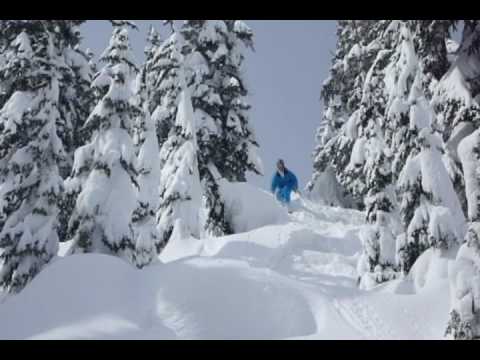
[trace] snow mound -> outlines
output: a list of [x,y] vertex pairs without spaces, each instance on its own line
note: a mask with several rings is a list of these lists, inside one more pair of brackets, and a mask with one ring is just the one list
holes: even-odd
[[[0,339],[51,338],[80,338],[84,339],[95,338],[108,338],[120,332],[126,333],[136,328],[135,317],[138,311],[131,311],[136,308],[135,290],[135,269],[119,258],[103,255],[76,255],[58,259],[45,268],[19,295],[8,298],[0,308]],[[167,330],[161,335],[171,338]]]
[[0,307],[0,338],[5,339],[225,339],[276,339],[307,335],[316,332],[316,323],[310,306],[301,292],[277,277],[250,269],[247,263],[236,261],[215,261],[199,258],[167,264],[153,265],[139,271],[122,260],[111,256],[90,254],[69,256],[53,262],[19,295],[8,298]]
[[220,181],[220,190],[224,200],[225,204],[226,219],[232,224],[234,232],[239,233],[250,231],[254,229],[269,225],[286,223],[289,219],[287,210],[279,204],[271,194],[263,190],[257,188],[247,183],[232,183],[225,181]]
[[165,263],[175,261],[184,258],[194,256],[199,254],[203,246],[203,240],[192,237],[190,234],[181,234],[181,226],[176,225],[172,234],[166,246],[160,254],[159,259]]
[[425,251],[415,262],[409,274],[409,278],[413,281],[414,288],[416,292],[422,291],[424,288],[431,287],[436,287],[440,283],[448,281],[448,271],[449,261],[451,261],[455,258],[450,258],[436,249],[430,248]]

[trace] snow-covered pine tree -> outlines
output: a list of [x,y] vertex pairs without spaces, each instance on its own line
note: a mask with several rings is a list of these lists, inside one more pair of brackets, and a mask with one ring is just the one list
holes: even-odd
[[[0,32],[3,36],[0,36],[0,69],[4,69],[7,63],[7,59],[8,49],[11,41],[11,37],[19,33],[8,29],[8,21],[4,20],[0,20]],[[10,85],[7,81],[5,74],[0,73],[0,110],[7,100],[10,94]]]
[[155,55],[161,45],[161,40],[160,35],[155,28],[151,25],[148,32],[146,40],[146,46],[144,50],[145,60],[143,65],[140,69],[137,79],[137,87],[136,91],[139,99],[143,102],[150,106],[151,101],[152,93],[154,89],[155,74],[151,71],[154,64],[153,61]]
[[86,21],[82,20],[44,20],[43,25],[45,31],[49,31],[52,37],[53,48],[56,56],[56,69],[58,73],[58,78],[60,90],[59,94],[60,98],[59,105],[60,117],[58,120],[57,128],[58,134],[63,143],[67,156],[66,161],[60,165],[62,178],[65,178],[70,175],[71,169],[73,162],[73,154],[76,148],[82,144],[82,137],[79,131],[89,114],[94,104],[90,85],[93,75],[90,70],[87,57],[80,47],[81,36],[79,26]]
[[57,231],[58,225],[59,203],[63,183],[60,173],[59,164],[66,160],[66,153],[58,133],[60,92],[57,66],[59,61],[54,42],[54,35],[50,32],[46,21],[9,20],[6,28],[9,33],[5,34],[8,44],[5,50],[6,61],[0,70],[2,81],[8,82],[10,91],[9,98],[0,111],[0,166],[1,172],[0,195],[0,286],[7,292],[18,292],[57,254],[59,237]]
[[[397,276],[395,257],[395,237],[401,230],[396,220],[393,181],[391,169],[391,163],[392,153],[388,147],[384,138],[385,120],[385,111],[387,103],[387,95],[385,89],[385,70],[392,52],[392,31],[390,22],[382,21],[373,28],[378,34],[369,47],[378,49],[376,57],[365,78],[361,101],[356,113],[358,119],[356,132],[358,136],[353,149],[361,154],[352,154],[352,159],[361,159],[356,161],[358,171],[365,180],[366,195],[364,199],[367,223],[371,225],[360,234],[363,246],[363,253],[357,267],[361,278],[360,286],[366,288],[391,279]],[[350,164],[346,169],[347,173],[350,168]]]
[[[434,22],[403,21],[398,23],[398,28],[400,37],[394,54],[387,68],[385,81],[388,95],[386,139],[394,155],[392,172],[396,178],[402,172],[399,182],[401,205],[401,218],[406,230],[405,236],[399,237],[397,246],[402,270],[408,271],[418,256],[428,247],[445,248],[452,246],[458,239],[458,234],[462,238],[461,229],[464,215],[457,213],[459,201],[456,195],[449,192],[451,184],[450,178],[440,180],[446,188],[443,201],[439,194],[432,195],[420,178],[431,177],[443,177],[439,174],[448,174],[441,153],[444,147],[440,139],[435,136],[429,136],[431,127],[435,124],[436,115],[430,102],[433,91],[442,72],[446,71],[447,54],[445,45],[448,34],[447,25]],[[436,206],[441,206],[443,212],[447,207],[455,221],[446,224],[440,233],[431,227],[438,214]],[[436,175],[428,174],[428,170],[420,170],[421,158],[427,155],[417,155],[419,151],[425,154],[426,148],[428,154],[435,154],[428,157],[440,173]],[[425,202],[433,201],[435,206],[423,205],[420,194],[425,193]],[[447,228],[454,223],[461,227],[457,229]],[[435,163],[437,154],[439,154],[442,163]],[[417,138],[422,130],[423,135],[417,143]],[[407,164],[407,159],[418,165]],[[436,144],[429,144],[432,139]],[[433,230],[438,232],[432,235]],[[419,172],[424,172],[420,177]]]
[[474,221],[470,223],[465,239],[465,243],[461,246],[454,263],[449,269],[449,273],[451,301],[451,308],[450,317],[446,331],[446,335],[461,340],[467,340],[478,339],[480,335],[480,320],[479,316],[480,284],[480,221]]
[[[392,172],[395,178],[400,177],[398,181],[401,219],[406,231],[397,241],[398,260],[403,271],[407,273],[419,255],[429,247],[444,249],[452,247],[463,237],[464,218],[457,195],[450,191],[453,186],[448,174],[443,156],[444,146],[441,139],[431,133],[435,123],[436,115],[430,102],[441,69],[445,69],[445,61],[447,57],[445,44],[448,32],[439,30],[437,35],[432,35],[431,30],[439,27],[444,30],[444,25],[411,21],[402,21],[397,23],[399,37],[396,48],[386,69],[385,81],[388,98],[386,113],[387,118],[385,131],[387,143],[394,154]],[[429,42],[431,34],[434,38],[443,37],[443,45],[434,43],[440,40]],[[450,219],[441,226],[437,221],[443,221],[443,215]],[[435,184],[441,184],[443,189],[439,189]]]
[[148,105],[144,101],[142,114],[137,117],[136,129],[137,133],[135,144],[138,149],[137,160],[137,181],[139,190],[137,200],[137,206],[134,212],[133,217],[135,237],[136,251],[135,261],[137,267],[141,268],[151,263],[158,253],[158,249],[159,235],[156,226],[156,214],[159,204],[159,186],[160,172],[159,149],[154,123],[151,118],[148,109]]
[[[386,123],[385,136],[387,144],[394,152],[392,167],[393,176],[397,179],[407,159],[415,146],[415,138],[418,133],[418,127],[422,128],[429,125],[430,118],[423,117],[424,123],[411,126],[410,113],[410,91],[414,80],[417,81],[416,88],[423,93],[421,70],[414,46],[412,33],[404,21],[394,22],[395,32],[397,33],[398,39],[393,49],[389,64],[385,70],[385,82],[388,101],[385,112],[386,114]],[[425,97],[421,95],[422,109],[430,110]],[[416,98],[411,100],[416,102]]]
[[161,159],[160,193],[161,199],[157,217],[160,240],[156,247],[159,252],[163,249],[174,233],[178,234],[183,237],[192,237],[199,238],[201,234],[200,211],[202,204],[202,191],[198,166],[198,147],[196,136],[195,116],[188,87],[183,84],[178,107],[175,124],[167,141],[163,144],[160,155]]
[[458,147],[458,152],[465,175],[465,187],[468,204],[468,218],[470,222],[465,241],[458,252],[456,260],[449,274],[451,290],[451,308],[450,319],[447,327],[446,334],[451,336],[455,339],[476,339],[480,334],[479,302],[480,298],[480,249],[480,177],[478,173],[480,161],[480,131],[478,130],[463,139]]
[[[463,131],[463,136],[458,136],[457,147],[453,141],[451,143],[461,164],[465,181],[465,190],[467,202],[467,213],[469,221],[474,222],[480,221],[480,178],[478,174],[478,169],[480,165],[480,110],[478,93],[480,89],[476,89],[475,79],[480,76],[480,21],[476,27],[477,31],[466,25],[465,27],[463,40],[457,60],[457,65],[453,66],[451,71],[457,73],[450,76],[453,78],[450,82],[456,85],[450,95],[455,101],[455,96],[459,106],[458,113],[464,117],[459,120],[466,123],[465,128],[468,127],[467,131]],[[471,45],[477,43],[476,49],[471,47]],[[451,77],[444,76],[445,81]],[[472,67],[466,67],[467,63]]]
[[[350,163],[352,152],[356,137],[356,119],[352,117],[361,100],[364,79],[376,55],[377,49],[372,42],[378,33],[374,31],[375,21],[361,20],[343,20],[338,22],[337,31],[337,48],[333,59],[329,78],[323,83],[321,95],[325,108],[321,125],[317,131],[317,139],[318,145],[314,152],[314,169],[312,179],[307,186],[307,190],[312,193],[317,189],[324,188],[326,183],[333,187],[338,194],[328,201],[335,204],[363,208],[363,196],[365,192],[364,179],[352,175],[354,171],[353,167],[347,176],[345,170]],[[352,196],[352,189],[355,189],[357,196]]]
[[400,175],[398,183],[401,199],[400,210],[402,221],[406,229],[406,235],[400,238],[397,244],[398,260],[402,270],[407,273],[420,255],[427,249],[432,247],[441,250],[445,250],[459,245],[465,233],[465,221],[459,200],[455,192],[442,159],[442,144],[440,136],[426,126],[418,132],[416,144],[416,151],[411,153]]
[[[411,20],[413,21],[396,21],[392,22],[399,37],[394,41],[394,51],[387,69],[385,81],[389,98],[387,107],[386,138],[388,144],[395,152],[393,163],[393,173],[395,177],[400,173],[409,155],[415,146],[416,128],[411,125],[411,118],[415,116],[420,119],[417,109],[432,112],[430,102],[432,98],[432,93],[440,78],[448,69],[448,56],[445,45],[449,35],[448,29],[453,22],[432,20],[426,21]],[[415,81],[416,86],[422,93],[421,104],[415,104],[416,99],[411,97],[411,89]],[[426,121],[432,125],[436,121],[434,116]]]
[[160,44],[160,38],[155,29],[151,26],[147,38],[147,45],[145,49],[145,61],[138,74],[135,100],[137,106],[143,110],[136,119],[134,137],[137,156],[137,181],[139,189],[136,208],[133,216],[136,250],[135,262],[137,267],[141,268],[151,263],[158,253],[159,236],[156,225],[156,212],[159,205],[160,159],[159,154],[160,150],[156,132],[155,124],[150,115],[149,106],[153,84],[149,76],[149,69],[154,55]]
[[158,142],[160,146],[167,140],[170,130],[174,125],[180,91],[179,70],[183,65],[182,49],[184,45],[183,37],[178,33],[174,31],[155,51],[147,69],[147,77],[152,84],[151,89],[151,94],[149,102],[149,110],[156,127]]
[[147,41],[147,46],[146,46],[144,51],[146,58],[146,63],[147,63],[152,60],[156,52],[161,45],[162,44],[162,40],[160,35],[156,29],[152,24],[149,29],[149,30],[146,41]]
[[229,20],[215,21],[205,21],[198,35],[196,49],[205,59],[210,72],[204,75],[200,86],[196,92],[196,106],[205,111],[214,121],[218,132],[208,133],[208,143],[205,148],[210,150],[209,158],[211,158],[220,175],[230,181],[246,181],[246,173],[251,172],[259,174],[263,171],[261,162],[256,154],[258,146],[253,129],[251,128],[248,114],[250,107],[246,99],[248,92],[245,82],[241,73],[244,59],[244,49],[253,49],[253,32],[244,22],[237,20]]
[[[435,85],[444,75],[450,66],[448,58],[447,47],[447,39],[449,39],[451,30],[455,28],[457,20],[411,20],[406,22],[413,34],[415,34],[413,40],[415,51],[423,66],[423,71],[426,77],[424,84],[426,91],[432,90],[431,85]],[[427,97],[431,98],[431,93],[426,93]]]
[[85,21],[66,21],[68,26],[64,31],[68,31],[65,42],[63,52],[64,61],[66,66],[62,75],[61,90],[61,102],[60,111],[68,124],[69,122],[72,126],[70,145],[67,149],[71,159],[69,170],[65,177],[70,175],[73,162],[74,151],[88,140],[88,134],[82,134],[81,129],[96,103],[91,85],[95,72],[91,62],[93,54],[88,54],[80,48],[81,36],[79,26]]
[[72,252],[100,252],[119,256],[130,262],[135,263],[135,243],[132,222],[133,213],[136,208],[137,187],[135,165],[135,149],[132,137],[134,120],[140,115],[140,110],[132,101],[134,94],[134,80],[138,71],[131,51],[127,28],[115,27],[109,45],[102,55],[100,60],[107,63],[94,80],[94,86],[108,86],[107,92],[91,113],[85,125],[92,134],[90,141],[76,151],[72,177],[68,185],[79,193],[70,223],[73,236]]
[[479,316],[480,292],[480,180],[479,172],[480,162],[480,117],[478,113],[479,102],[478,94],[479,90],[477,81],[480,74],[480,21],[465,21],[463,38],[458,53],[456,63],[450,70],[451,76],[446,75],[443,82],[447,80],[455,85],[451,90],[458,90],[450,95],[459,105],[458,111],[466,125],[467,131],[457,131],[460,135],[457,154],[462,166],[465,183],[465,189],[469,227],[465,240],[459,251],[455,262],[449,274],[451,290],[451,310],[449,322],[446,333],[456,339],[471,339],[478,338],[480,334],[480,320]]
[[[2,37],[7,41],[13,34],[17,34],[22,30],[22,26],[41,26],[44,31],[48,31],[51,37],[55,56],[55,65],[59,87],[59,97],[58,108],[60,115],[57,120],[57,133],[61,140],[67,156],[59,162],[61,177],[65,178],[70,175],[73,159],[74,150],[82,143],[83,138],[78,131],[86,119],[93,105],[93,99],[90,84],[92,75],[85,55],[80,48],[80,39],[79,26],[85,21],[81,20],[46,20],[39,22],[24,20],[1,20]],[[66,239],[66,230],[68,218],[71,212],[72,200],[62,194],[60,205],[59,222],[60,220],[59,234],[61,242]],[[19,64],[14,59],[6,66],[2,68],[6,71],[0,75],[0,83],[3,89],[4,99],[8,99],[17,90],[9,80],[9,72],[16,71]]]
[[[59,68],[60,78],[60,100],[59,109],[62,121],[59,125],[60,133],[68,157],[67,161],[62,167],[61,176],[65,179],[71,175],[75,150],[85,144],[89,134],[81,130],[95,104],[94,93],[90,85],[95,74],[91,61],[93,54],[89,55],[80,48],[81,37],[79,27],[84,21],[76,20],[59,20],[56,29],[57,45],[62,60]],[[59,219],[60,225],[59,230],[60,242],[69,240],[68,223],[75,205],[75,192],[64,191],[61,198]]]
[[480,28],[477,24],[466,21],[464,27],[463,37],[461,45],[457,47],[451,66],[435,88],[434,95],[432,103],[437,114],[435,126],[441,133],[446,146],[445,162],[456,191],[461,201],[463,210],[467,215],[467,200],[465,190],[465,179],[457,149],[461,141],[478,127],[480,116],[480,109],[475,98],[480,91],[480,84],[478,80],[480,76],[480,62],[477,49],[471,46],[480,40],[480,31],[474,29]]
[[243,60],[242,47],[252,47],[252,31],[240,20],[186,20],[179,32],[185,40],[184,52],[188,55],[186,60],[187,74],[187,82],[192,85],[192,101],[197,117],[199,156],[199,168],[208,214],[206,224],[206,233],[219,236],[233,232],[229,223],[225,220],[224,205],[220,192],[218,181],[222,178],[232,181],[245,181],[246,171],[261,173],[261,164],[256,153],[257,144],[252,130],[249,124],[247,114],[249,107],[245,100],[247,93],[246,87],[240,73]]
[[[214,67],[211,63],[210,59],[218,46],[219,42],[211,37],[218,37],[217,28],[222,28],[222,24],[215,27],[209,20],[186,20],[179,32],[186,41],[187,60],[185,60],[187,69],[186,74],[188,84],[192,84],[192,103],[197,115],[197,140],[199,148],[198,164],[207,214],[205,224],[204,233],[208,236],[220,236],[233,233],[233,229],[225,217],[225,205],[222,198],[218,182],[222,176],[216,168],[213,154],[216,150],[213,144],[217,142],[221,135],[221,122],[218,107],[221,101],[213,81],[214,76]],[[214,32],[205,34],[207,28]],[[211,47],[210,42],[215,46]],[[221,23],[219,19],[216,23]]]
[[[338,78],[336,83],[334,75],[325,83],[323,91],[330,94],[330,107],[328,101],[320,144],[316,151],[314,164],[315,172],[308,189],[321,188],[314,182],[328,178],[322,175],[335,168],[336,178],[355,201],[357,207],[366,207],[367,220],[372,226],[369,231],[363,232],[364,254],[359,265],[361,273],[371,273],[366,276],[371,279],[375,268],[381,271],[383,261],[389,275],[385,276],[377,272],[376,279],[384,280],[393,275],[395,269],[393,240],[402,230],[395,218],[395,200],[392,188],[408,157],[414,157],[418,148],[414,140],[420,130],[431,125],[435,117],[429,103],[434,87],[448,65],[445,42],[453,22],[445,21],[380,21],[367,24],[361,32],[344,31],[355,22],[347,21],[339,26],[339,47],[344,51],[338,51],[332,71]],[[352,34],[361,34],[361,38],[342,49],[352,38]],[[335,127],[335,119],[344,115],[339,125]]]

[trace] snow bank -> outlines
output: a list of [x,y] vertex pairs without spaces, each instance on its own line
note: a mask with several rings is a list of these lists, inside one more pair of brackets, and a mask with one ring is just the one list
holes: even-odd
[[316,324],[309,304],[302,294],[280,278],[249,268],[248,264],[237,261],[213,261],[209,259],[196,259],[164,265],[160,264],[137,270],[116,257],[89,254],[69,256],[56,261],[49,266],[20,294],[10,298],[0,305],[0,339],[231,339],[276,339],[307,335],[315,332]]
[[[306,207],[290,216],[291,221],[285,224],[264,226],[253,231],[230,236],[201,240],[202,251],[197,240],[180,236],[167,245],[162,255],[170,258],[168,263],[157,263],[139,270],[117,257],[95,254],[84,254],[56,258],[19,294],[0,301],[0,339],[439,339],[443,337],[449,310],[448,283],[442,276],[417,293],[408,287],[413,281],[396,281],[363,293],[357,288],[355,266],[361,247],[358,234],[364,222],[362,212],[314,205],[305,202]],[[413,271],[419,274],[418,284],[427,283],[421,279],[436,275],[435,265],[426,254]],[[201,251],[200,256],[179,259],[179,255],[194,254]],[[68,242],[61,246],[60,255],[68,248]]]
[[[444,281],[426,289],[420,294],[409,295],[396,293],[391,293],[387,287],[380,287],[373,291],[366,292],[359,296],[343,299],[339,302],[346,317],[351,319],[352,324],[361,329],[367,339],[386,340],[443,340],[448,319],[450,302],[449,297],[448,281]],[[397,284],[402,282],[397,280],[392,282]]]
[[181,220],[177,220],[174,226],[173,232],[166,246],[160,254],[159,259],[165,263],[175,261],[184,258],[193,256],[199,254],[203,246],[203,240],[194,237],[182,226],[178,224]]
[[[220,190],[225,202],[226,219],[232,224],[235,233],[244,233],[271,225],[286,224],[289,220],[287,210],[279,204],[271,194],[255,187],[247,183],[232,183],[222,180],[220,183]],[[205,243],[216,243],[219,241],[224,244],[234,240],[236,236],[207,239],[197,239],[187,234],[174,233],[166,247],[162,252],[159,257],[162,262],[170,262],[200,254]]]
[[120,331],[125,331],[136,327],[133,317],[136,300],[134,295],[137,291],[135,287],[135,269],[118,258],[105,255],[77,255],[59,259],[50,264],[18,295],[7,299],[0,307],[0,339],[23,339],[32,337],[51,338],[104,338]]
[[245,232],[268,225],[279,224],[285,223],[289,220],[287,210],[279,204],[271,194],[255,187],[247,183],[232,183],[222,180],[220,183],[220,191],[225,202],[226,218],[232,225],[235,233]]
[[419,292],[428,287],[436,287],[440,283],[448,281],[448,271],[449,263],[454,260],[454,256],[449,256],[434,248],[429,248],[418,258],[412,267],[408,277],[413,283],[415,292]]

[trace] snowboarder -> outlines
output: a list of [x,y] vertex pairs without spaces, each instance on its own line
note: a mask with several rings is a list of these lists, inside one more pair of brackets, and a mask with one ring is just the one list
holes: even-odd
[[289,207],[290,201],[291,192],[294,191],[298,193],[298,181],[296,176],[291,171],[286,168],[284,161],[280,159],[277,163],[277,170],[274,175],[271,186],[271,191],[283,205]]

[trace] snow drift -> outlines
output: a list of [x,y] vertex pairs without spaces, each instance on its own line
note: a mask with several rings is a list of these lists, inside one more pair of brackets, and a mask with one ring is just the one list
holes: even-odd
[[268,225],[284,223],[288,221],[288,214],[286,209],[280,205],[272,195],[247,183],[232,183],[222,180],[220,183],[220,190],[225,201],[226,213],[226,218],[232,225],[235,233],[245,232]]
[[[419,291],[408,291],[410,280],[380,286],[369,292],[358,290],[356,266],[361,249],[359,233],[364,226],[362,212],[322,206],[305,201],[300,209],[288,217],[285,224],[271,224],[236,235],[199,240],[183,238],[168,245],[158,262],[140,270],[118,257],[96,254],[82,254],[59,257],[48,265],[20,294],[6,298],[0,305],[0,339],[438,339],[443,338],[449,309],[448,282],[444,276]],[[269,222],[283,220],[283,208],[276,209],[278,217],[270,218]],[[248,213],[244,206],[236,215],[239,220]],[[244,229],[267,221],[247,222]],[[269,194],[259,192],[268,201],[274,201]],[[65,253],[69,244],[64,243],[59,253]],[[425,274],[424,267],[418,264],[419,274]],[[266,208],[270,205],[258,202],[258,208]],[[251,189],[251,195],[259,193]]]
[[141,338],[174,339],[230,339],[246,337],[255,339],[266,338],[282,338],[312,333],[315,329],[315,322],[304,298],[285,284],[271,284],[269,276],[258,272],[247,271],[243,264],[236,262],[213,263],[207,260],[197,259],[165,265],[154,265],[145,270],[137,270],[119,258],[103,255],[76,255],[58,260],[48,267],[17,297],[8,299],[0,308],[0,339],[124,339]]

